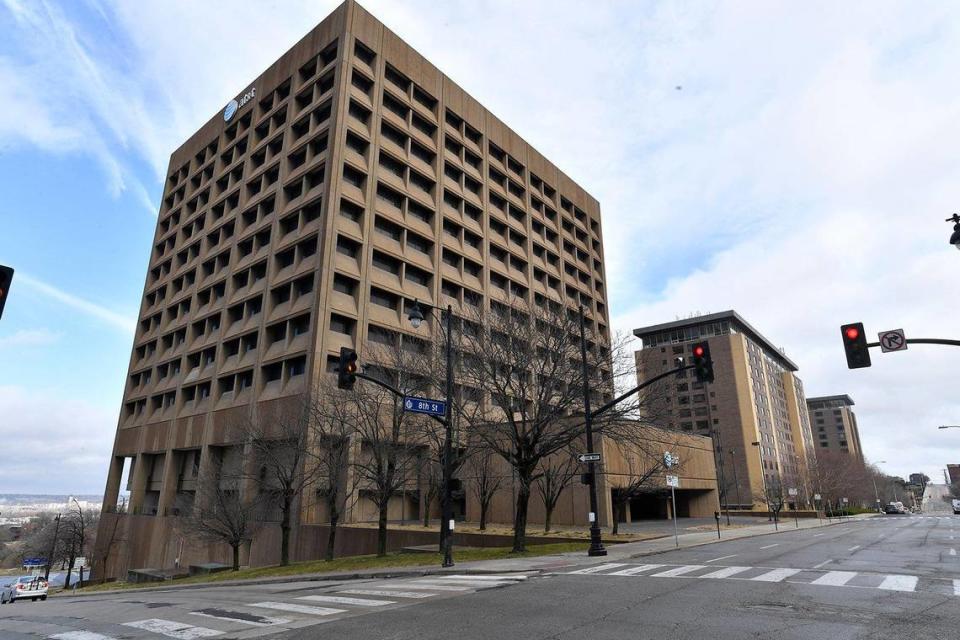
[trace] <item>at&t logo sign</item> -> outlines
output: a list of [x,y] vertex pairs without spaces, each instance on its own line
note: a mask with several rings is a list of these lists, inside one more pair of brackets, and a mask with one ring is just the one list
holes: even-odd
[[253,87],[239,99],[231,100],[226,106],[223,113],[224,121],[228,122],[233,118],[237,111],[251,100],[255,98],[256,94],[256,88]]

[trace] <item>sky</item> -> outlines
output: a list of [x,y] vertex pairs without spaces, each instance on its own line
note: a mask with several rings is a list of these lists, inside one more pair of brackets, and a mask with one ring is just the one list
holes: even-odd
[[[734,308],[799,365],[807,396],[847,393],[854,398],[865,456],[893,475],[923,472],[939,481],[945,463],[960,462],[960,430],[937,430],[939,424],[960,424],[954,348],[914,345],[903,353],[873,354],[873,368],[847,370],[838,326],[863,320],[868,334],[901,327],[909,337],[960,337],[960,253],[947,244],[951,229],[944,219],[960,208],[960,98],[955,65],[960,58],[960,4],[933,2],[733,2],[512,0],[367,0],[362,4],[597,198],[601,203],[612,326],[617,331]],[[261,1],[125,0],[0,0],[0,262],[17,270],[0,329],[0,492],[102,493],[169,154],[337,5],[329,0]]]

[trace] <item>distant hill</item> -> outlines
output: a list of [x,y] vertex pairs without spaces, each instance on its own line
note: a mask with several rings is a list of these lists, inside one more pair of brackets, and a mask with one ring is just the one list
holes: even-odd
[[88,494],[8,494],[0,493],[0,507],[5,506],[23,506],[41,504],[66,504],[72,497],[83,502],[89,502],[100,503],[103,499],[103,495]]

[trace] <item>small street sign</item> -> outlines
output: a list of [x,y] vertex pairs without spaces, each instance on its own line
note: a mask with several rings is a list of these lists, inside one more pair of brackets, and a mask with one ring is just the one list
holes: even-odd
[[441,417],[446,416],[446,405],[444,401],[435,400],[427,398],[414,397],[410,396],[404,396],[404,408],[408,411]]
[[906,350],[908,346],[906,340],[904,332],[901,328],[896,330],[884,331],[879,333],[879,342],[883,353],[894,351]]
[[666,483],[668,487],[679,488],[679,477],[674,475],[666,475]]
[[821,494],[817,493],[813,495],[813,499],[816,501],[822,500],[821,499]]
[[847,498],[843,497],[845,498],[840,499],[842,500],[842,503],[847,504],[849,502]]
[[679,463],[679,457],[676,455],[669,452],[665,452],[663,456],[663,463],[666,468],[671,468]]
[[85,557],[81,556],[80,556],[75,559],[74,567],[77,568],[83,568],[87,566],[87,562]]
[[580,463],[588,462],[599,462],[601,459],[601,454],[597,453],[587,453],[583,454],[579,454],[577,457]]
[[47,559],[42,557],[32,557],[23,559],[23,567],[42,566],[46,566],[47,562]]
[[789,488],[788,491],[788,495],[791,496],[797,496],[799,491],[795,488]]

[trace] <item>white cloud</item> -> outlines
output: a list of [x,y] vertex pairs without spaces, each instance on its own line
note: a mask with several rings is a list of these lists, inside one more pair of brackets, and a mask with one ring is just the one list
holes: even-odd
[[28,390],[17,386],[0,386],[0,414],[3,418],[0,431],[5,443],[0,449],[0,493],[55,493],[100,494],[104,489],[117,412],[108,412],[80,401],[65,399],[62,390],[57,388]]
[[39,329],[21,329],[8,336],[0,336],[0,350],[28,347],[47,346],[56,343],[63,335],[46,329],[41,328]]
[[23,272],[17,272],[17,282],[33,290],[59,302],[68,307],[86,314],[131,334],[133,333],[136,322],[135,318],[127,316],[95,303],[84,299],[39,280]]

